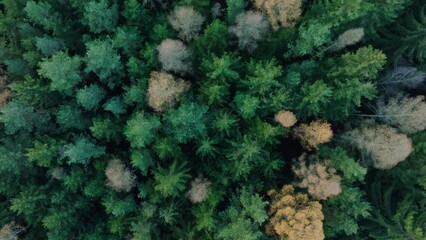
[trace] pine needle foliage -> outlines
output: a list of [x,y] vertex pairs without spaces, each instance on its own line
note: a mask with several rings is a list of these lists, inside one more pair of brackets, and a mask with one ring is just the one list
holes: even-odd
[[[425,5],[423,0],[128,0],[1,0],[0,5],[0,228],[0,238],[100,240],[199,239],[245,240],[282,239],[424,239],[425,168],[424,73],[424,41]],[[367,190],[377,185],[377,178],[383,181],[383,192],[392,199],[377,203],[378,194]],[[305,151],[306,156],[303,162],[292,161]]]
[[393,26],[387,30],[383,31],[382,36],[378,41],[381,46],[388,51],[392,51],[392,55],[395,58],[402,56],[415,63],[424,63],[426,60],[426,46],[425,48],[426,36],[425,32],[426,24],[426,8],[422,1],[415,1],[412,8],[408,9],[403,16],[400,17]]

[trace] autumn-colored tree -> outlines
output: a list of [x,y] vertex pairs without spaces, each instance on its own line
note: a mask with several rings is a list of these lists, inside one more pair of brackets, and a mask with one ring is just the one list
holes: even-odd
[[129,192],[135,185],[136,176],[130,171],[120,159],[114,159],[110,160],[106,169],[105,172],[107,179],[106,185],[111,188],[117,191],[120,191]]
[[161,42],[161,44],[157,46],[158,55],[158,59],[162,65],[162,68],[166,71],[171,71],[182,74],[189,73],[192,67],[189,59],[191,55],[191,51],[179,40],[166,39]]
[[304,148],[308,150],[316,149],[319,145],[330,141],[333,136],[333,133],[331,128],[331,124],[328,123],[322,120],[317,120],[308,124],[302,123],[299,127],[295,128],[294,133],[294,137],[300,140]]
[[405,134],[399,133],[396,129],[386,125],[373,125],[369,126],[366,122],[366,124],[356,129],[344,133],[341,137],[346,142],[360,151],[363,158],[366,159],[371,160],[373,167],[380,169],[388,169],[392,168],[400,162],[405,160],[410,154],[412,150],[412,142]]
[[275,115],[275,120],[281,125],[286,128],[289,128],[295,125],[297,121],[297,119],[293,112],[289,111],[282,110]]
[[200,178],[197,178],[191,182],[191,188],[187,193],[187,195],[189,199],[192,203],[200,203],[204,201],[208,196],[209,192],[210,182],[209,182],[204,179]]
[[256,7],[260,10],[265,11],[274,30],[278,30],[281,27],[288,28],[293,27],[301,15],[302,11],[302,6],[303,0],[253,0]]
[[278,235],[280,240],[321,240],[325,238],[323,231],[323,221],[324,217],[321,204],[317,201],[311,201],[307,194],[295,193],[295,188],[291,185],[284,185],[279,191],[273,190],[268,191],[268,194],[271,198],[270,208],[268,213],[270,217],[269,221],[266,226],[266,232],[270,235]]
[[181,79],[176,79],[173,75],[162,72],[152,71],[150,77],[148,84],[148,105],[158,112],[162,112],[167,108],[173,106],[179,99],[183,92],[189,89],[190,83]]
[[176,7],[173,11],[168,17],[169,22],[174,29],[179,32],[179,38],[185,41],[189,41],[198,36],[205,18],[191,7],[183,6],[185,7]]
[[307,188],[310,195],[319,200],[324,200],[332,196],[338,195],[341,191],[340,183],[342,178],[336,174],[336,170],[331,165],[331,161],[327,160],[322,162],[317,162],[307,165],[305,159],[306,154],[303,154],[299,159],[299,166],[293,166],[293,171],[297,177],[302,180],[298,185],[303,188]]

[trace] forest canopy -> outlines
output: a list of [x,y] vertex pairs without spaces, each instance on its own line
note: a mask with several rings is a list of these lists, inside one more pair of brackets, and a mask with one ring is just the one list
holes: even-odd
[[147,240],[151,239],[262,240],[266,239],[297,240],[346,239],[361,240],[426,240],[426,2],[421,0],[82,0],[3,0],[0,4],[0,240]]

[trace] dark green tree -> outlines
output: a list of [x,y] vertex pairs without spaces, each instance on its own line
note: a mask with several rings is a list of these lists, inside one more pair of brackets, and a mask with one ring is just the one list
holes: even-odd
[[206,121],[205,114],[207,113],[208,107],[194,103],[190,103],[184,102],[176,109],[169,110],[164,116],[164,122],[166,127],[166,131],[170,133],[178,143],[185,143],[194,139],[200,137],[204,135],[206,131]]
[[87,2],[84,6],[84,13],[83,17],[82,22],[89,27],[90,31],[94,33],[100,33],[104,31],[109,32],[115,29],[116,23],[117,25],[119,15],[118,14],[118,6],[115,4],[109,4],[110,1],[106,0],[100,0],[98,1],[91,1]]
[[63,156],[67,158],[67,160],[66,160],[68,164],[74,164],[78,163],[87,165],[92,158],[96,158],[101,156],[106,153],[105,152],[105,147],[101,147],[94,144],[88,139],[85,137],[79,137],[72,143],[65,145],[64,148]]
[[150,116],[143,112],[136,112],[128,121],[124,133],[130,143],[132,147],[138,148],[142,148],[151,143],[155,139],[156,133],[159,129],[161,125],[160,120],[155,116]]

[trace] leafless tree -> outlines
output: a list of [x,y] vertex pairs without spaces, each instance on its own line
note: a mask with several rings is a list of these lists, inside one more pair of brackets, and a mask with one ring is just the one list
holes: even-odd
[[188,192],[187,195],[192,203],[198,203],[202,202],[208,197],[210,184],[208,181],[199,177],[192,181],[191,184],[191,188]]
[[249,52],[253,52],[257,47],[260,40],[264,39],[269,32],[269,24],[261,12],[249,11],[244,13],[239,14],[236,18],[236,24],[228,29],[233,34],[238,38],[238,45],[240,49],[245,50]]
[[401,66],[388,70],[383,77],[379,79],[379,85],[382,85],[388,88],[407,88],[412,89],[416,88],[424,82],[426,78],[426,73],[418,70],[414,67],[406,67]]
[[166,71],[172,71],[178,73],[185,74],[190,72],[192,68],[190,60],[191,52],[184,44],[184,43],[178,40],[166,39],[161,42],[161,44],[157,46],[158,54],[158,59],[162,65],[163,69]]
[[357,116],[367,117],[379,119],[386,123],[394,126],[401,130],[402,132],[410,134],[418,132],[426,129],[426,103],[424,100],[424,96],[408,97],[404,95],[397,95],[387,100],[383,99],[383,98],[379,100],[374,108],[374,114],[357,114]]
[[399,133],[396,129],[386,125],[373,125],[371,122],[360,126],[339,136],[344,142],[360,151],[362,157],[367,163],[371,163],[375,168],[382,169],[388,169],[392,168],[400,162],[405,160],[410,154],[412,150],[412,142],[405,134]]
[[179,33],[179,38],[185,41],[189,41],[198,36],[198,34],[200,31],[203,23],[205,19],[202,15],[193,9],[193,7],[182,6],[176,7],[173,11],[168,17],[169,22],[173,28]]

